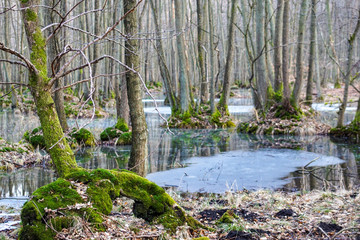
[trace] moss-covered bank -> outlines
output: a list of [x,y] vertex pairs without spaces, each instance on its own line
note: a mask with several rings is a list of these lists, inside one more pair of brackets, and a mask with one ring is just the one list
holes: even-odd
[[360,141],[360,123],[354,121],[354,122],[351,123],[345,126],[341,127],[332,128],[329,133],[331,138],[334,142],[340,142],[345,140],[346,142],[353,143],[359,143]]
[[293,111],[288,111],[281,106],[276,106],[274,105],[267,113],[265,116],[257,116],[256,119],[247,122],[243,122],[239,124],[237,130],[241,133],[245,133],[263,135],[292,135],[296,136],[313,135],[319,135],[328,134],[331,128],[328,124],[320,123],[316,118],[316,114],[311,108],[297,109],[293,109]]
[[170,128],[193,129],[206,129],[229,128],[233,128],[237,126],[234,123],[229,114],[223,114],[218,110],[211,114],[210,106],[201,104],[196,112],[192,109],[182,114],[178,112],[172,113],[171,117],[167,120]]
[[107,128],[100,134],[100,138],[105,144],[114,145],[130,145],[132,140],[132,133],[129,128],[124,119],[120,118],[119,118],[115,126]]
[[53,239],[59,231],[65,228],[69,228],[73,227],[79,217],[84,221],[90,222],[95,231],[104,231],[106,230],[103,224],[103,215],[108,215],[111,211],[113,207],[113,200],[121,196],[124,196],[134,200],[133,211],[135,216],[143,218],[149,222],[162,224],[165,228],[175,231],[177,227],[186,224],[192,228],[202,227],[202,225],[191,217],[187,216],[182,208],[166,193],[164,189],[146,179],[128,171],[109,170],[97,169],[92,171],[81,169],[69,173],[65,179],[61,178],[52,183],[42,187],[35,191],[30,199],[24,206],[21,214],[21,218],[23,226],[19,235],[19,239]]

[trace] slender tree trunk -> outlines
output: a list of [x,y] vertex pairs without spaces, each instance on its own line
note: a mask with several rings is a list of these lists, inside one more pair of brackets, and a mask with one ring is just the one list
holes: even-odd
[[183,11],[182,0],[174,0],[175,6],[175,22],[177,34],[176,40],[178,57],[179,72],[180,94],[180,109],[182,113],[184,113],[189,110],[190,104],[189,79],[188,81],[186,70],[184,41],[183,38],[183,33],[181,33],[183,24],[183,18],[184,13]]
[[[326,0],[326,9],[327,17],[328,35],[328,43],[330,47],[331,51],[331,54],[335,61],[339,62],[337,54],[335,49],[334,42],[333,33],[333,29],[331,20],[332,20],[330,8],[330,0]],[[337,66],[333,64],[333,69],[335,72],[335,80],[334,87],[336,88],[340,88],[340,70]]]
[[29,48],[31,52],[31,57],[30,59],[36,69],[30,69],[29,82],[32,95],[35,101],[37,111],[43,131],[44,136],[47,149],[55,166],[57,172],[62,178],[72,170],[77,168],[77,166],[74,155],[64,135],[54,106],[54,102],[51,96],[51,88],[49,85],[49,79],[47,76],[47,70],[46,47],[45,39],[41,32],[38,17],[40,0],[29,0],[24,3],[24,1],[19,1],[22,9],[23,17],[24,26],[26,33]]
[[295,107],[298,107],[299,105],[300,94],[303,86],[303,65],[304,67],[303,60],[304,36],[306,18],[308,10],[308,0],[302,0],[300,12],[299,25],[297,43],[297,48],[296,69],[296,80],[294,86],[292,97],[292,102]]
[[223,90],[221,96],[219,104],[219,109],[222,114],[229,114],[228,109],[228,103],[230,95],[231,80],[233,64],[234,52],[234,25],[236,16],[235,11],[236,13],[236,0],[231,0],[231,10],[229,25],[229,29],[227,45],[227,53],[225,69],[223,86]]
[[274,70],[275,76],[274,83],[275,81],[274,88],[275,91],[279,91],[281,88],[282,77],[281,76],[281,54],[282,56],[281,49],[282,51],[281,44],[282,29],[283,1],[285,0],[278,0],[277,4],[276,23],[275,29],[274,48]]
[[[125,64],[138,72],[127,71],[126,76],[130,114],[132,126],[132,142],[131,153],[129,163],[129,168],[141,176],[146,176],[145,164],[148,158],[147,151],[147,141],[148,133],[142,101],[142,83],[138,73],[140,72],[139,65],[140,67],[140,61],[138,53],[139,47],[139,42],[133,37],[136,36],[138,23],[137,18],[137,13],[136,9],[127,15],[124,21],[125,32],[127,36],[127,39],[125,43]],[[128,0],[124,5],[124,12],[127,12],[136,6],[138,0]]]
[[[342,127],[344,123],[344,117],[348,100],[348,91],[350,83],[351,77],[351,71],[353,66],[354,44],[355,40],[360,28],[360,10],[359,8],[357,24],[354,31],[350,36],[348,40],[348,50],[347,67],[345,79],[345,83],[343,100],[341,105],[339,109],[337,127]],[[360,114],[358,110],[360,109],[360,102],[358,102],[358,107],[356,113],[355,119],[354,121],[358,123],[360,122]]]
[[261,106],[254,106],[259,110],[263,110],[264,107],[267,100],[267,84],[266,67],[265,56],[266,56],[265,52],[264,29],[265,15],[264,0],[257,0],[256,3],[256,56],[257,60],[255,64],[256,74],[256,82],[257,82],[256,86],[258,90],[258,93]]
[[313,87],[314,69],[315,51],[316,51],[315,47],[316,47],[316,19],[316,0],[311,0],[311,16],[310,37],[310,45],[309,66],[307,83],[306,100],[306,104],[310,106],[312,105],[313,99],[312,95],[313,91]]
[[203,7],[201,2],[203,1],[200,0],[196,0],[197,8],[197,24],[198,39],[197,43],[198,51],[198,61],[200,72],[200,80],[201,96],[200,94],[201,103],[203,104],[207,103],[209,96],[209,91],[208,84],[206,76],[205,61],[205,27],[204,16],[203,12],[205,12]]
[[161,37],[161,30],[160,26],[161,26],[160,18],[158,18],[157,10],[155,7],[153,0],[149,0],[154,20],[155,28],[157,36],[156,39],[157,39],[155,44],[161,76],[163,80],[166,92],[167,97],[169,100],[172,111],[176,111],[178,107],[174,91],[172,85],[170,73],[165,60],[165,56],[163,47],[163,43]]
[[289,75],[289,45],[288,47],[289,39],[289,24],[290,4],[290,0],[284,0],[283,21],[283,30],[282,43],[283,47],[282,48],[282,53],[283,57],[282,58],[283,88],[283,98],[282,103],[283,107],[287,108],[288,110],[290,107],[290,96]]
[[[60,39],[59,34],[53,36],[48,42],[47,46],[48,66],[48,77],[51,77],[59,70],[60,62],[55,63],[55,65],[51,66],[52,60],[58,55],[60,51],[64,46],[63,42],[66,37],[65,27],[60,31],[61,37]],[[65,133],[69,128],[67,122],[66,115],[64,107],[64,95],[63,90],[59,90],[55,92],[54,97],[55,106],[62,128]],[[46,26],[54,22],[59,22],[59,19],[56,14],[53,14],[53,9],[48,8],[46,14],[45,13]],[[60,88],[64,86],[63,79],[57,79],[54,85],[54,89]],[[66,12],[66,0],[61,1],[60,5],[61,10],[59,11],[63,14],[67,13]],[[51,34],[54,29],[50,28],[49,34]]]
[[214,50],[215,46],[214,41],[214,30],[213,15],[212,0],[207,0],[209,25],[209,37],[210,41],[209,42],[210,48],[209,46],[210,70],[210,103],[211,113],[213,114],[215,111],[215,71]]

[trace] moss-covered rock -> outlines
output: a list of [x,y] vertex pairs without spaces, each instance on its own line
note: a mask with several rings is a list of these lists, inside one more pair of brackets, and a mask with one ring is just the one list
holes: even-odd
[[130,145],[132,141],[132,132],[126,132],[122,134],[121,134],[119,138],[117,139],[116,144],[117,145]]
[[74,128],[71,133],[70,136],[75,139],[78,144],[86,146],[95,146],[96,144],[96,142],[94,136],[89,130],[82,128],[78,130]]
[[108,141],[113,139],[116,138],[120,137],[122,133],[123,132],[115,128],[111,127],[107,128],[100,134],[100,139],[103,141]]
[[[23,226],[18,239],[53,239],[57,231],[61,231],[64,228],[72,227],[72,223],[75,218],[83,218],[83,220],[93,223],[94,228],[99,231],[106,230],[102,223],[102,219],[101,214],[109,214],[113,206],[112,201],[121,196],[125,196],[134,200],[133,211],[135,216],[143,218],[153,223],[160,223],[170,230],[175,231],[177,226],[184,225],[186,222],[190,227],[195,228],[203,227],[200,223],[185,214],[184,210],[165,192],[165,190],[154,183],[131,172],[125,171],[98,169],[91,171],[83,169],[79,169],[67,175],[65,179],[59,179],[52,183],[42,187],[35,191],[32,197],[24,206],[21,215]],[[77,191],[79,186],[87,191]]]

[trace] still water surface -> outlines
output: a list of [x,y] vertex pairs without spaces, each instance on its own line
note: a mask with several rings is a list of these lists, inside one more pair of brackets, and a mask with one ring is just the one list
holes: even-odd
[[[149,158],[146,166],[148,174],[147,178],[164,187],[177,187],[180,191],[201,192],[221,192],[232,190],[268,188],[273,189],[285,188],[292,190],[306,190],[330,188],[352,188],[359,183],[359,156],[360,148],[355,145],[333,143],[327,136],[297,137],[263,137],[239,134],[234,131],[220,130],[174,130],[170,133],[161,127],[162,121],[155,111],[153,102],[145,100],[145,109],[149,131]],[[35,189],[56,179],[53,171],[37,168],[32,169],[21,169],[9,174],[0,175],[0,198],[29,196]],[[76,158],[80,166],[91,169],[100,168],[127,168],[130,151],[130,146],[112,147],[99,146],[92,148],[84,148],[76,151]],[[36,116],[19,114],[4,111],[0,113],[0,135],[9,141],[18,142],[25,131],[37,127],[39,123]],[[236,120],[245,120],[250,118],[253,108],[244,100],[233,101],[230,109]],[[102,130],[116,123],[115,116],[104,119],[96,119],[87,126],[98,137]],[[335,120],[336,113],[332,111],[322,111],[322,120],[331,123]],[[162,105],[163,101],[158,100],[159,110],[166,116],[169,112],[169,108]],[[298,150],[278,148],[283,145],[296,145]],[[353,113],[348,111],[347,121],[351,120]],[[80,119],[78,124],[83,124],[88,119]],[[69,120],[70,125],[75,125],[75,120]]]

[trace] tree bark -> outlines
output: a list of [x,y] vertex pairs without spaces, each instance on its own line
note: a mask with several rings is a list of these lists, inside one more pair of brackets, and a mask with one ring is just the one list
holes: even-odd
[[163,80],[166,93],[167,97],[169,100],[171,108],[174,113],[178,108],[177,103],[174,91],[172,85],[170,73],[165,60],[165,56],[164,52],[163,43],[161,37],[161,25],[160,20],[158,17],[157,10],[155,7],[153,0],[150,0],[150,5],[152,12],[154,20],[155,28],[157,36],[156,41],[155,48],[156,48],[159,67],[160,69],[160,73]]
[[257,0],[256,3],[256,56],[257,60],[255,64],[256,74],[256,86],[258,90],[258,95],[260,102],[260,106],[255,106],[257,110],[262,110],[267,100],[267,83],[265,55],[265,44],[264,33],[265,9],[263,0]]
[[316,51],[315,47],[316,41],[316,0],[312,0],[311,3],[311,16],[310,37],[310,49],[309,62],[309,66],[307,82],[306,99],[306,104],[310,106],[312,105],[313,99],[312,95],[313,91],[313,87],[314,69],[315,51]]
[[179,73],[180,93],[180,107],[181,113],[185,113],[185,112],[189,111],[190,103],[189,81],[187,77],[185,62],[185,52],[183,34],[181,33],[183,24],[183,18],[184,13],[183,11],[182,0],[174,0],[175,6],[175,22],[177,35],[176,39],[178,56]]
[[[337,127],[342,127],[344,123],[344,117],[348,100],[348,91],[350,83],[351,77],[351,73],[353,65],[354,45],[355,40],[358,33],[360,29],[360,10],[359,8],[357,24],[354,31],[350,36],[348,40],[348,50],[347,67],[345,79],[345,83],[343,100],[341,105],[339,109]],[[360,112],[359,114],[360,106],[360,102],[358,102],[358,105],[355,118],[355,122],[360,122]]]
[[233,43],[234,45],[234,26],[236,15],[235,13],[236,9],[236,0],[231,0],[231,10],[229,25],[229,29],[227,45],[227,53],[225,69],[223,87],[223,89],[218,107],[220,112],[227,115],[229,114],[228,109],[228,103],[230,95],[231,80],[233,64],[234,52],[233,47],[234,49]]
[[289,48],[288,44],[289,40],[289,24],[290,4],[290,0],[284,0],[283,19],[283,28],[282,43],[283,47],[282,48],[282,58],[283,90],[283,94],[282,105],[287,109],[291,108],[290,107],[290,96],[289,75]]
[[275,29],[274,48],[274,70],[275,76],[274,83],[275,81],[274,87],[274,89],[277,93],[281,88],[282,83],[281,85],[282,80],[281,73],[281,59],[282,51],[281,46],[282,26],[283,4],[283,0],[278,0],[277,6],[276,23]]
[[207,79],[206,75],[205,62],[205,27],[203,10],[204,8],[202,7],[201,0],[196,0],[197,8],[197,27],[198,39],[197,43],[198,53],[198,61],[200,72],[200,87],[201,91],[200,100],[202,104],[206,104],[208,100],[209,96],[209,91]]
[[303,60],[304,36],[305,28],[305,23],[308,10],[308,0],[302,0],[300,12],[299,25],[297,43],[297,47],[296,68],[296,80],[294,86],[292,97],[292,102],[295,107],[298,107],[299,103],[300,95],[303,84],[303,65],[304,67]]
[[[147,158],[147,136],[148,138],[147,126],[142,101],[142,83],[139,74],[140,59],[138,54],[139,46],[139,42],[133,37],[136,35],[138,23],[137,18],[137,13],[136,9],[127,15],[124,21],[124,27],[127,38],[125,44],[125,64],[136,71],[127,71],[126,75],[126,79],[128,94],[128,98],[130,110],[130,115],[132,127],[132,142],[131,153],[129,163],[129,168],[141,176],[146,176],[145,165]],[[124,5],[124,12],[127,12],[136,6],[137,2],[136,0],[128,0]]]

